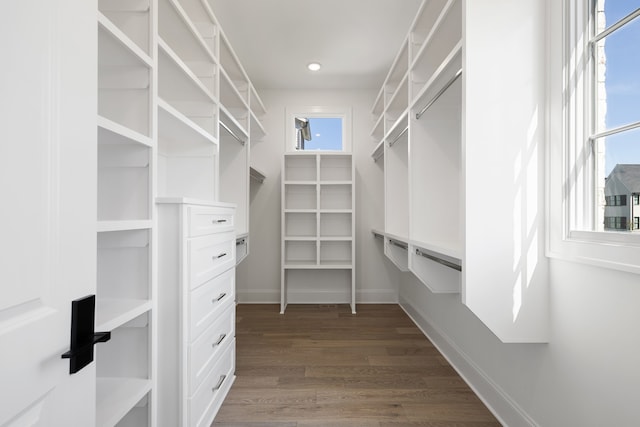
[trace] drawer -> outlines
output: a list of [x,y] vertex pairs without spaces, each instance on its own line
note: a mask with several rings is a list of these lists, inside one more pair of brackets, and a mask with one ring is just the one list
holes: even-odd
[[190,315],[189,342],[193,342],[199,336],[218,318],[227,306],[235,306],[235,269],[230,269],[224,273],[210,280],[202,286],[197,288],[190,293]]
[[189,419],[189,426],[206,427],[211,425],[234,379],[235,363],[235,339],[227,343],[227,347],[223,349],[220,359],[216,363],[211,371],[191,399],[187,400]]
[[219,357],[221,351],[229,341],[233,340],[235,333],[235,304],[227,304],[224,311],[194,343],[189,346],[188,359],[189,395],[193,395],[198,386],[202,383]]
[[235,240],[235,236],[233,231],[216,234],[189,239],[187,243],[187,252],[190,283],[190,288],[193,289],[235,265],[235,257],[236,251]]
[[234,228],[234,217],[232,208],[213,207],[203,206],[188,206],[188,237],[192,237],[205,235],[227,231]]

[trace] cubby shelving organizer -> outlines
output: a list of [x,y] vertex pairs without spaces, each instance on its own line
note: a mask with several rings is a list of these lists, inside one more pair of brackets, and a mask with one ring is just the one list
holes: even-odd
[[284,154],[282,170],[282,239],[281,314],[285,311],[289,298],[289,293],[296,290],[296,284],[290,276],[295,270],[346,270],[350,276],[350,288],[343,291],[341,296],[347,300],[319,301],[332,303],[341,302],[349,302],[354,314],[356,309],[355,300],[355,229],[354,225],[355,211],[354,165],[351,154],[338,152],[318,152],[308,153],[299,152]]

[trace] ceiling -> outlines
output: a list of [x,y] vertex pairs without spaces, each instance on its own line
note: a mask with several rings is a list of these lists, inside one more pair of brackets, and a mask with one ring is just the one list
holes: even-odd
[[[418,9],[421,0],[209,0],[223,30],[253,83],[259,89],[374,89],[380,87]],[[322,64],[321,71],[311,72],[306,68],[307,64],[314,61]]]

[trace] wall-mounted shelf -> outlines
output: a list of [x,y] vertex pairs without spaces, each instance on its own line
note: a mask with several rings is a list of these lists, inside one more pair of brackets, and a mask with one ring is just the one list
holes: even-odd
[[254,180],[259,183],[263,183],[266,178],[266,175],[262,172],[256,168],[252,166],[250,166],[250,178]]

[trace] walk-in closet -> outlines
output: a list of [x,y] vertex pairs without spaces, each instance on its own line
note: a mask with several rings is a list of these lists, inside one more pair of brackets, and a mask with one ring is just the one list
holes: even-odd
[[589,427],[638,425],[640,258],[640,129],[638,63],[633,51],[640,41],[640,4],[617,0],[27,0],[5,3],[0,20],[0,131],[0,361],[0,427],[446,427]]

